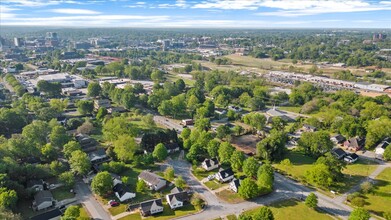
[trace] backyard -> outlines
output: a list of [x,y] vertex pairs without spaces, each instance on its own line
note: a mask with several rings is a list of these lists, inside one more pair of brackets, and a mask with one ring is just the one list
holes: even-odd
[[216,193],[216,197],[217,196],[221,199],[229,203],[234,204],[240,203],[245,201],[239,194],[232,191],[228,189],[226,189]]

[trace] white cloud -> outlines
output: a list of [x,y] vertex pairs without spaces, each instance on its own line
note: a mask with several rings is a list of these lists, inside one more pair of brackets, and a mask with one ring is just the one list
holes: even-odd
[[188,5],[185,0],[175,0],[177,1],[173,4],[167,3],[158,4],[157,8],[187,8],[188,6]]
[[101,14],[100,12],[91,10],[84,9],[80,9],[64,8],[57,8],[59,9],[54,9],[48,10],[48,11],[56,13],[65,14],[73,14],[78,15],[76,14],[85,15]]
[[360,0],[207,0],[200,3],[194,4],[191,8],[212,9],[241,10],[256,10],[262,8],[277,9],[277,11],[257,13],[257,15],[290,17],[308,15],[327,13],[356,12],[372,11],[387,10],[391,10],[391,1],[382,1],[378,3],[370,1]]

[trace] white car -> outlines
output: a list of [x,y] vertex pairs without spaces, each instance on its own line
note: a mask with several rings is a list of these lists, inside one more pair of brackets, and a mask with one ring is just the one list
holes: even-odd
[[207,178],[209,181],[214,179],[215,177],[214,173],[213,175],[209,175]]

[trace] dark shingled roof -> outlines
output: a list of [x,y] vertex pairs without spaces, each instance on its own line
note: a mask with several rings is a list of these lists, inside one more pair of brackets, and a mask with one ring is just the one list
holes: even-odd
[[174,200],[176,200],[182,202],[188,201],[189,199],[187,192],[178,192],[180,193],[175,193],[169,194],[167,195],[170,202]]
[[208,168],[209,167],[210,167],[215,165],[219,163],[218,162],[217,158],[214,158],[210,159],[205,159],[204,162]]
[[153,173],[146,171],[142,171],[139,175],[138,177],[143,180],[153,185],[157,185],[162,179],[163,181],[163,178]]
[[224,177],[224,179],[230,176],[233,176],[234,174],[234,173],[231,168],[229,168],[218,172],[223,179]]
[[53,201],[53,196],[51,192],[47,190],[43,190],[38,192],[34,195],[34,199],[37,205],[38,205],[44,202],[49,201]]
[[128,186],[125,185],[121,183],[118,184],[117,184],[113,187],[113,191],[118,193],[119,197],[121,197],[128,192],[131,192]]
[[155,200],[151,200],[140,203],[140,207],[144,213],[148,212],[152,209],[151,208],[154,203],[158,206],[159,206],[163,207],[162,200],[160,199],[153,199]]

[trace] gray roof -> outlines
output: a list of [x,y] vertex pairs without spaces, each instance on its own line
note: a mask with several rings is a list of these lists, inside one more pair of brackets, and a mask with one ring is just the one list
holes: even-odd
[[143,180],[147,182],[152,185],[156,185],[160,183],[163,179],[164,180],[163,178],[155,174],[148,171],[142,171],[139,175],[138,177]]
[[152,204],[156,204],[158,206],[163,207],[162,200],[160,199],[153,199],[155,200],[151,200],[140,203],[140,207],[143,212],[145,213],[150,211],[152,206],[154,205]]
[[38,192],[34,195],[34,199],[37,205],[38,205],[44,202],[48,201],[50,202],[54,200],[53,196],[51,192],[47,190],[43,190]]
[[188,201],[189,199],[187,192],[180,192],[176,193],[168,194],[167,196],[170,202],[174,201],[174,200],[182,202]]

